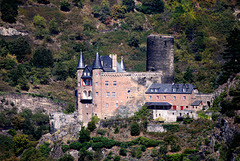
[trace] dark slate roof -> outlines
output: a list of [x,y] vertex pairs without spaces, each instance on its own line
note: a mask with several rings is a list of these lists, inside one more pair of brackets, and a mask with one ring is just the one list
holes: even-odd
[[100,58],[98,53],[97,51],[96,55],[93,65],[92,69],[103,69],[102,64],[101,66]]
[[104,72],[115,72],[114,68],[113,70],[112,67],[112,58],[108,56],[100,56],[100,60],[102,64]]
[[[87,79],[92,78],[92,66],[86,66],[84,70],[81,78],[83,78]],[[86,73],[86,74],[85,75],[85,73]]]
[[82,69],[86,68],[85,67],[85,65],[82,54],[82,50],[79,57],[79,59],[77,69],[77,70]]
[[153,105],[160,106],[172,106],[170,103],[166,102],[146,102],[145,104],[148,106],[155,106]]
[[201,100],[197,100],[195,101],[190,105],[193,106],[199,106],[200,105],[202,101]]
[[193,89],[198,89],[192,84],[163,84],[155,83],[153,84],[149,87],[145,93],[148,94],[191,94]]

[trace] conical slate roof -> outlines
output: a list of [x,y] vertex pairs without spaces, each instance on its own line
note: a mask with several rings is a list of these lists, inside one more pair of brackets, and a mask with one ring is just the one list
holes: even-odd
[[81,51],[78,63],[77,70],[82,69],[86,68],[85,67],[84,60],[83,61],[82,51]]
[[100,58],[98,52],[99,51],[97,51],[95,59],[93,65],[92,69],[103,69],[102,64],[101,66]]
[[125,72],[126,70],[126,69],[123,59],[123,55],[121,58],[121,67]]

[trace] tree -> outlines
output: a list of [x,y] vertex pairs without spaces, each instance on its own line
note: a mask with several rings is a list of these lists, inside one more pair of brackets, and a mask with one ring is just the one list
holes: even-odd
[[164,4],[162,0],[142,0],[142,5],[139,10],[144,13],[147,14],[151,14],[160,13],[164,11]]
[[62,158],[59,159],[59,161],[74,161],[74,160],[73,156],[69,154],[65,154]]
[[29,146],[29,140],[27,139],[27,135],[23,134],[19,134],[21,135],[17,135],[13,137],[14,145],[14,151],[16,155],[20,155],[23,151],[25,149]]
[[127,10],[127,12],[134,11],[135,5],[135,4],[134,0],[123,0],[122,3],[122,5],[125,5]]
[[22,37],[19,38],[9,43],[8,47],[9,51],[12,55],[16,55],[18,61],[21,62],[25,61],[29,58],[26,56],[31,54],[31,48],[28,42]]
[[131,135],[134,136],[138,136],[140,133],[140,128],[137,122],[133,122],[131,126]]
[[36,67],[41,68],[48,67],[52,67],[54,62],[53,56],[51,51],[42,47],[38,49],[37,49],[34,54],[33,57],[33,62]]
[[34,161],[46,161],[46,159],[42,156],[41,152],[36,149],[32,147],[30,148],[25,151],[24,152],[21,156],[21,161],[31,161],[29,160]]
[[33,21],[34,26],[37,28],[46,28],[46,22],[45,18],[39,15],[35,15],[37,16],[34,16]]
[[113,18],[117,19],[118,18],[124,18],[125,16],[126,10],[126,6],[123,6],[115,4],[116,5],[112,6],[111,11]]
[[62,1],[60,5],[60,9],[63,11],[67,12],[71,10],[70,9],[69,6],[70,8],[70,3],[69,3],[66,1]]
[[1,19],[6,22],[13,23],[17,22],[16,21],[16,18],[18,14],[18,5],[15,0],[2,0],[0,5],[0,9],[2,14],[1,15]]
[[223,57],[226,61],[223,67],[224,71],[224,75],[225,74],[228,76],[233,75],[239,72],[240,72],[240,30],[238,28],[234,28],[230,33],[227,39],[227,42],[225,51],[222,53]]
[[59,32],[59,26],[55,18],[53,18],[49,23],[49,32],[52,34],[58,34]]
[[86,129],[85,128],[84,126],[83,126],[80,131],[79,136],[79,140],[81,143],[88,142],[90,139],[90,132]]

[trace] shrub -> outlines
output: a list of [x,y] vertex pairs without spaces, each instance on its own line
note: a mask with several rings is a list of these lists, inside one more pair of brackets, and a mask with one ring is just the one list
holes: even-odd
[[62,145],[61,147],[64,153],[68,150],[70,149],[68,145]]
[[146,146],[145,145],[141,145],[141,147],[140,145],[141,151],[145,152],[146,150]]
[[170,161],[177,161],[181,160],[182,157],[181,154],[173,154],[169,155],[166,155],[167,160]]
[[91,139],[90,134],[90,132],[86,129],[85,128],[84,126],[83,126],[80,131],[79,136],[79,141],[82,143],[87,142]]
[[114,134],[118,134],[119,132],[119,130],[117,126],[114,132]]
[[88,122],[88,126],[87,128],[91,133],[95,128],[96,130],[96,125],[93,121],[89,121],[91,122]]
[[121,159],[122,158],[118,155],[115,155],[114,160],[115,161],[120,161]]
[[82,144],[77,141],[73,142],[69,145],[70,149],[80,150],[82,148]]
[[173,133],[179,131],[179,125],[169,124],[165,124],[161,125],[164,126],[162,127],[168,131],[169,131]]
[[59,161],[74,161],[74,157],[69,154],[65,154],[62,158],[59,159]]
[[122,148],[121,148],[119,152],[120,155],[125,156],[127,155],[127,150]]
[[140,128],[137,122],[133,122],[131,126],[131,135],[134,136],[138,136],[140,133]]
[[99,150],[102,148],[104,147],[102,146],[104,146],[102,142],[96,142],[98,143],[93,143],[92,146],[93,150],[96,150],[94,151]]
[[185,118],[184,117],[183,123],[185,124],[189,124],[194,120],[188,116]]
[[39,150],[42,154],[42,156],[47,157],[48,157],[49,154],[51,150],[51,148],[49,148],[49,146],[50,144],[46,142],[43,142],[45,143],[39,146]]
[[179,152],[181,149],[182,148],[178,145],[172,145],[171,148],[171,152]]
[[97,134],[104,135],[105,135],[106,131],[105,129],[98,129],[97,132]]
[[178,137],[174,135],[170,135],[166,137],[165,136],[164,141],[167,142],[169,144],[173,144],[177,142],[178,141]]
[[142,155],[142,151],[140,150],[138,150],[136,156],[139,160],[140,159]]
[[62,1],[60,5],[60,9],[63,11],[67,12],[70,11],[70,7],[69,9],[70,5],[67,1]]
[[156,157],[158,154],[157,150],[154,148],[151,150],[151,157]]
[[15,136],[17,133],[14,129],[10,129],[7,133],[11,135],[11,136]]

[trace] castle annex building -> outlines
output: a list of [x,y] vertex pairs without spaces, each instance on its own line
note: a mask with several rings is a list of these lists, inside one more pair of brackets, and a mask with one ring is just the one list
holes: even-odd
[[149,109],[153,109],[158,111],[154,117],[154,118],[159,116],[159,110],[162,112],[168,110],[178,111],[179,110],[193,110],[201,108],[202,101],[194,98],[196,93],[198,92],[195,86],[182,84],[171,84],[174,80],[174,66],[173,62],[174,58],[174,38],[171,36],[149,35],[147,39],[147,72],[127,72],[124,64],[123,57],[121,58],[121,62],[117,62],[117,55],[100,56],[98,52],[96,54],[95,59],[92,65],[85,65],[82,52],[81,52],[77,68],[77,84],[76,95],[76,106],[78,113],[78,119],[82,121],[84,125],[89,121],[94,114],[101,119],[107,119],[120,114],[123,117],[127,117],[132,115],[146,103]]

